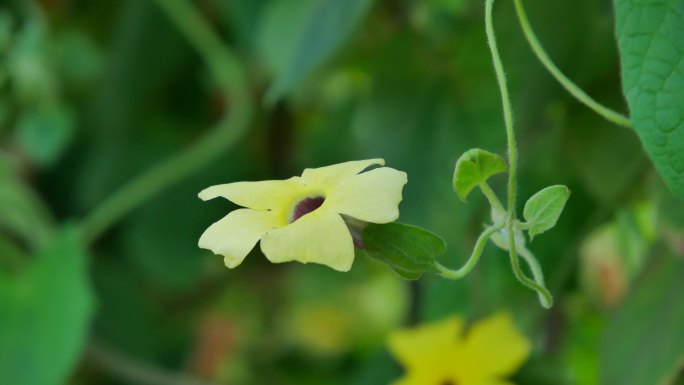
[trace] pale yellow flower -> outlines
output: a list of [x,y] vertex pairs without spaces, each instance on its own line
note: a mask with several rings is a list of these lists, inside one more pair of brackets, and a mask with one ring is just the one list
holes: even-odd
[[368,167],[385,165],[383,158],[348,162],[315,169],[305,169],[301,177],[294,177],[287,180],[230,183],[210,187],[200,192],[199,197],[204,200],[223,197],[245,208],[235,210],[208,228],[199,239],[199,246],[224,256],[225,265],[230,268],[238,266],[259,240],[264,254],[271,262],[278,263],[292,261],[320,263],[340,271],[349,271],[354,260],[354,241],[360,242],[360,238],[353,239],[351,231],[358,232],[364,223],[388,223],[398,219],[403,186],[407,183],[407,174],[388,167],[380,167],[364,172]]
[[466,333],[463,320],[457,316],[415,328],[398,331],[392,334],[389,339],[389,349],[406,370],[406,375],[392,385],[501,385],[512,384],[504,379],[515,372],[528,358],[530,351],[530,343],[515,327],[509,315],[504,313],[500,313],[475,323]]

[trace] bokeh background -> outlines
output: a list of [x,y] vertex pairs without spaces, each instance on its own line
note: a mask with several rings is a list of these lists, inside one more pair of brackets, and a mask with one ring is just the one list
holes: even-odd
[[[534,346],[532,357],[512,380],[521,385],[684,384],[680,370],[684,353],[684,207],[665,189],[633,132],[605,121],[570,97],[536,61],[518,25],[512,1],[499,1],[495,9],[495,24],[513,98],[520,150],[520,203],[545,186],[565,183],[574,192],[557,227],[534,240],[530,247],[540,260],[558,304],[548,312],[540,308],[535,294],[515,282],[505,253],[489,245],[479,266],[467,278],[453,283],[430,275],[411,283],[359,253],[351,273],[340,273],[315,265],[269,265],[257,247],[237,270],[227,270],[219,257],[196,247],[201,232],[236,206],[224,201],[201,202],[195,195],[206,186],[242,180],[281,179],[300,174],[302,169],[350,160],[380,157],[409,175],[399,220],[427,228],[447,239],[448,249],[441,262],[453,268],[463,263],[489,215],[485,200],[474,193],[467,204],[458,200],[450,187],[454,163],[466,149],[477,147],[504,154],[505,140],[499,96],[484,36],[482,0],[200,0],[190,3],[204,26],[213,31],[246,69],[242,79],[255,113],[231,146],[141,203],[90,243],[70,233],[109,197],[155,165],[193,145],[223,117],[243,105],[226,96],[198,50],[156,1],[3,0],[0,6],[0,377],[4,385],[84,384],[386,385],[403,373],[385,347],[389,332],[458,313],[470,321],[507,309]],[[621,112],[627,109],[621,93],[611,0],[525,0],[531,22],[554,61],[591,96]],[[503,195],[505,177],[493,178],[493,189]]]

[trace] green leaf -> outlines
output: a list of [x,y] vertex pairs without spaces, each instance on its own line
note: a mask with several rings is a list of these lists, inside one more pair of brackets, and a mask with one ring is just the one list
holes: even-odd
[[456,164],[453,180],[453,184],[454,190],[461,200],[465,201],[471,190],[481,183],[486,181],[490,176],[507,171],[507,167],[504,161],[499,155],[480,149],[471,149],[464,153],[458,160]]
[[622,74],[623,89],[629,105],[634,126],[651,160],[674,194],[684,200],[684,3],[680,0],[615,0],[616,14],[616,32],[619,45]]
[[610,385],[614,384],[629,385],[654,384],[668,384],[675,377],[684,357],[684,303],[679,294],[684,292],[684,262],[675,258],[663,258],[650,267],[634,288],[631,295],[623,305],[607,322],[601,344],[601,384]]
[[370,224],[365,228],[363,233],[364,249],[367,255],[386,264],[401,276],[407,279],[418,279],[424,272],[439,272],[435,264],[435,257],[445,251],[446,243],[442,238],[427,230],[411,225],[395,223],[387,224]]
[[353,31],[369,10],[373,0],[306,0],[300,1],[280,0],[272,3],[265,15],[262,24],[260,44],[267,63],[272,65],[275,76],[274,81],[267,93],[266,98],[267,103],[272,103],[292,90],[305,76],[328,58]]
[[529,198],[525,205],[523,215],[529,226],[528,232],[531,239],[555,226],[571,193],[567,187],[562,185],[557,185],[546,187]]
[[55,238],[53,243],[35,256],[30,264],[15,277],[0,271],[0,357],[0,383],[18,385],[52,385],[65,383],[78,360],[89,328],[89,323],[93,310],[93,298],[87,272],[86,259],[78,233],[68,229]]

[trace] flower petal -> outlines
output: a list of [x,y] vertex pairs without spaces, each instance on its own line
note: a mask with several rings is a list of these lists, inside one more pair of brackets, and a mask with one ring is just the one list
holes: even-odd
[[201,191],[198,195],[202,200],[209,200],[221,196],[241,206],[259,210],[276,209],[286,210],[290,208],[294,200],[303,195],[305,190],[305,186],[299,177],[294,177],[287,180],[277,180],[250,182],[238,182],[212,186]]
[[240,209],[233,211],[223,218],[210,226],[202,235],[198,244],[200,248],[208,249],[217,254],[223,255],[225,265],[230,268],[238,266],[263,235],[269,230],[278,226],[278,222],[274,213],[270,211],[264,211],[248,209]]
[[338,271],[349,271],[354,259],[354,250],[352,238],[341,216],[337,213],[320,208],[303,216],[291,224],[271,231],[263,236],[261,242],[261,249],[268,259],[274,263],[297,261],[304,263],[312,262],[326,265]]
[[433,371],[428,370],[423,373],[415,373],[409,374],[391,383],[391,385],[440,385],[444,384],[446,379],[440,377]]
[[416,328],[396,331],[389,336],[388,344],[391,352],[410,374],[423,375],[427,373],[443,372],[448,374],[455,365],[460,355],[458,354],[461,343],[461,336],[463,328],[463,320],[456,316],[433,323],[420,326]]
[[384,165],[386,161],[379,159],[362,160],[358,161],[351,161],[313,169],[309,168],[305,169],[302,175],[302,181],[309,186],[316,186],[328,191],[332,190],[338,183],[347,178],[355,175],[367,168],[374,165]]
[[366,222],[377,223],[390,223],[399,217],[398,205],[402,199],[402,190],[407,181],[407,174],[403,172],[387,167],[382,167],[347,178],[339,183],[335,188],[326,198],[326,203],[330,209]]
[[530,342],[516,328],[509,314],[505,313],[498,313],[473,325],[466,338],[464,359],[466,360],[466,366],[477,370],[479,377],[492,379],[513,374],[528,358],[531,349]]
[[454,383],[459,385],[463,384],[464,385],[515,385],[514,383],[504,379],[490,377],[482,378],[478,378],[462,377]]

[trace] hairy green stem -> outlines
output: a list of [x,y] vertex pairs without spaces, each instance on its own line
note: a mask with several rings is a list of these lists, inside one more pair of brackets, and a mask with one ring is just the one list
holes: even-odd
[[552,297],[546,288],[526,276],[521,269],[516,249],[515,235],[516,211],[517,169],[517,151],[511,103],[505,74],[496,41],[492,17],[494,0],[485,0],[485,27],[488,44],[491,54],[502,101],[504,120],[506,130],[509,161],[508,196],[508,202],[506,226],[508,230],[508,239],[510,260],[514,276],[524,285],[538,292],[543,306],[548,309],[552,304]]
[[221,119],[216,126],[190,147],[155,166],[116,191],[83,220],[82,225],[86,242],[91,242],[122,217],[139,205],[211,161],[235,144],[245,131],[252,117],[253,105],[248,88],[246,72],[239,61],[208,26],[194,7],[185,0],[156,0],[158,5],[176,25],[203,58],[230,108]]
[[507,213],[502,204],[496,195],[488,184],[484,181],[478,185],[480,189],[487,199],[492,207],[503,216]]
[[541,285],[527,277],[521,269],[515,245],[514,235],[513,231],[509,231],[508,237],[509,245],[509,251],[510,261],[514,275],[524,286],[536,291],[539,295],[542,306],[548,309],[553,305],[553,299],[550,293],[545,286]]
[[[534,255],[526,248],[522,247],[518,251],[521,257],[526,261],[529,266],[533,276],[534,280],[538,285],[542,287],[546,287],[544,275],[540,265],[538,261]],[[552,303],[547,302],[547,297],[540,292],[538,293],[539,299],[543,307],[548,308],[552,307]]]
[[492,12],[494,0],[486,0],[485,7],[485,26],[487,41],[491,54],[499,89],[501,95],[504,120],[507,138],[509,168],[508,189],[508,211],[509,221],[515,220],[515,212],[517,177],[517,151],[513,120],[512,108],[508,90],[506,77],[498,49],[492,19]]
[[440,272],[440,275],[445,278],[455,280],[459,279],[467,275],[477,264],[489,238],[497,231],[501,230],[505,225],[505,223],[501,223],[490,226],[481,233],[477,240],[473,250],[467,262],[458,270],[452,270],[438,263],[436,265]]
[[579,101],[606,119],[618,125],[630,128],[633,127],[629,118],[602,105],[596,101],[564,75],[553,62],[543,48],[531,27],[521,0],[514,0],[519,22],[526,38],[530,46],[537,57],[543,65],[562,86],[573,96]]
[[514,223],[514,227],[519,230],[529,230],[531,226],[531,224],[527,222],[522,222],[518,220],[517,219]]

